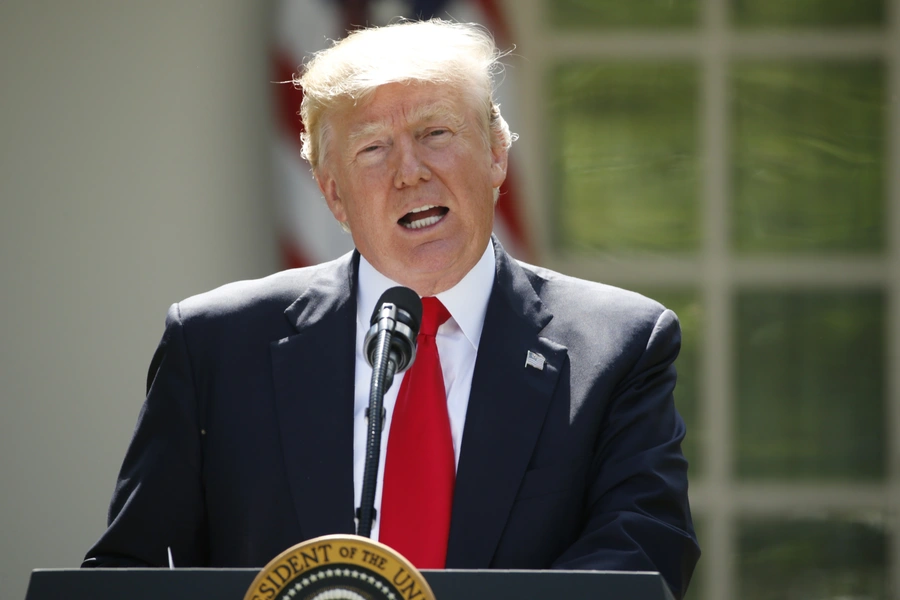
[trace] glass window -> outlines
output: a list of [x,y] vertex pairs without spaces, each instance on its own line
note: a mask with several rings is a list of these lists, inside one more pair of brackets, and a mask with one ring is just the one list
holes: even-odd
[[697,24],[699,13],[699,0],[641,0],[637,2],[623,2],[619,0],[545,0],[545,14],[549,15],[552,26],[563,29],[605,29],[643,27],[661,28],[690,26]]
[[885,299],[879,291],[794,292],[776,291],[746,291],[737,297],[735,343],[737,472],[740,477],[759,479],[861,480],[882,478],[885,472]]
[[559,66],[551,76],[553,126],[549,130],[555,141],[552,155],[556,161],[557,193],[553,203],[556,246],[565,249],[626,253],[688,251],[697,249],[700,239],[698,130],[697,115],[698,80],[696,67],[676,64],[639,64],[580,64]]
[[861,513],[854,515],[820,515],[795,519],[744,519],[740,524],[738,536],[738,557],[739,599],[744,600],[806,600],[815,598],[885,600],[889,598],[887,580],[888,534],[884,516],[879,513]]
[[885,216],[884,160],[886,123],[883,66],[875,63],[843,64],[741,64],[735,67],[732,86],[734,118],[733,159],[734,210],[732,216],[735,248],[743,253],[804,252],[876,252],[885,248]]
[[[707,547],[688,596],[690,600],[749,599],[886,599],[900,569],[897,532],[884,526],[895,515],[890,492],[899,484],[889,451],[898,432],[891,404],[899,379],[894,291],[899,280],[893,214],[900,199],[894,186],[900,107],[893,95],[892,64],[899,25],[888,0],[536,0],[522,3],[520,14],[543,78],[524,116],[541,127],[541,164],[530,164],[543,188],[534,192],[545,211],[534,221],[548,265],[578,276],[621,284],[656,299],[679,314],[683,336],[674,401],[689,430],[682,447],[689,461],[695,514],[716,544],[715,555]],[[785,282],[784,263],[810,266],[802,282]],[[820,512],[809,508],[812,493],[827,494]],[[763,499],[765,513],[741,499],[744,493]],[[868,267],[852,274],[841,270],[858,260]]]
[[885,24],[886,8],[884,0],[731,0],[731,8],[734,23],[741,27],[786,27],[809,26],[833,28],[840,27],[856,27],[877,26]]

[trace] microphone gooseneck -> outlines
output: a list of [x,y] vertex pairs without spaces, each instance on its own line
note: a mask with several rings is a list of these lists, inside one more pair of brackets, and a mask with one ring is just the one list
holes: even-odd
[[364,537],[370,537],[372,523],[375,517],[374,503],[384,418],[383,411],[383,396],[392,384],[394,375],[407,369],[415,359],[416,340],[422,317],[422,303],[416,292],[404,287],[394,287],[385,291],[377,302],[370,321],[371,326],[366,335],[363,348],[365,357],[372,370],[369,399],[366,449],[361,502],[356,514],[358,521],[357,534]]

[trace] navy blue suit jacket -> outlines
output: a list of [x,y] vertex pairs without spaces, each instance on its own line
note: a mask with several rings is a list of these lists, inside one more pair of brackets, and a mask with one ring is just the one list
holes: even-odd
[[[660,570],[677,596],[682,596],[699,555],[687,500],[687,465],[680,447],[685,428],[672,403],[680,330],[674,313],[639,295],[516,262],[495,242],[497,266],[475,368],[459,460],[447,559],[447,568]],[[354,533],[353,444],[357,253],[326,264],[278,273],[262,280],[235,283],[172,305],[164,335],[149,370],[147,396],[109,508],[109,528],[87,554],[84,566],[163,566],[170,546],[177,566],[260,567],[292,544],[328,533]],[[524,366],[528,350],[546,357],[544,370]]]

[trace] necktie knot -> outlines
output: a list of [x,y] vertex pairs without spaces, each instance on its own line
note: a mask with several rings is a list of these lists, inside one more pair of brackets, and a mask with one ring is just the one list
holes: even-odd
[[427,297],[422,298],[423,308],[422,324],[420,330],[420,335],[435,336],[437,331],[440,326],[449,319],[450,314],[441,302],[435,297]]

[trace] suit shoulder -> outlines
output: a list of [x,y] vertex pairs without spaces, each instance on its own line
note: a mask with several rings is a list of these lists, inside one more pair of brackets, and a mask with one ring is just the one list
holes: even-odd
[[349,255],[337,260],[308,267],[284,270],[259,279],[237,281],[226,284],[212,290],[186,298],[173,306],[182,320],[202,320],[234,317],[240,315],[248,315],[271,309],[282,311],[313,285],[338,277],[343,268],[347,266]]
[[628,317],[632,319],[647,320],[654,324],[666,309],[658,302],[639,293],[611,285],[570,276],[545,268],[519,262],[519,266],[525,271],[542,301],[556,314],[570,315],[574,318],[595,317],[600,313],[613,317]]

